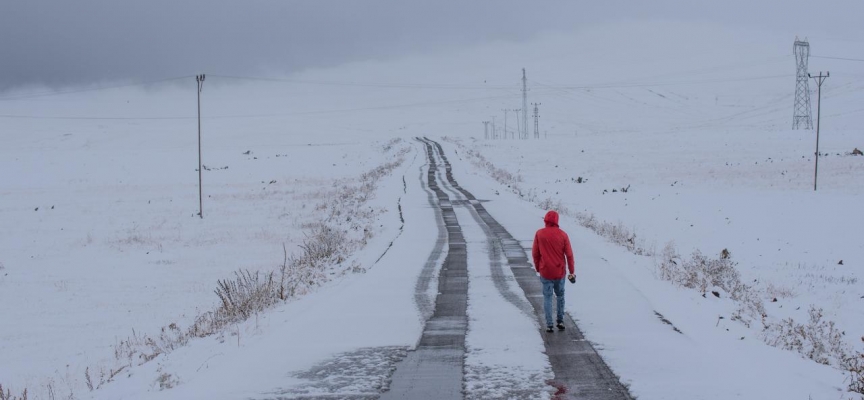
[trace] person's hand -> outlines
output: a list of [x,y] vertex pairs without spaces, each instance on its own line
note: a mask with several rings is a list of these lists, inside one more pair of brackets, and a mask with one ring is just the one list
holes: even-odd
[[567,278],[571,283],[575,283],[576,279],[574,274],[569,274],[567,277]]

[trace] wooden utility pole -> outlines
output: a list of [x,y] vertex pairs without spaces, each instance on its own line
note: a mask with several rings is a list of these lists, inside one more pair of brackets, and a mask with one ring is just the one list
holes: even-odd
[[202,162],[201,139],[201,106],[200,95],[205,77],[204,73],[196,76],[198,105],[198,156],[199,166],[198,170],[199,174],[199,217],[203,219],[203,201],[202,178]]
[[817,119],[816,142],[815,166],[814,177],[814,191],[818,190],[817,189],[818,170],[819,148],[819,140],[821,108],[821,87],[824,81],[830,76],[830,72],[826,72],[823,76],[820,70],[819,76],[813,76],[809,74],[807,75],[812,78],[816,81],[818,86],[817,93],[818,98],[817,103]]

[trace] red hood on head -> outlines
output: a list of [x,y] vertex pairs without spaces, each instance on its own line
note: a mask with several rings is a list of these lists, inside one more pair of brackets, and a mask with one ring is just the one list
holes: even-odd
[[552,210],[547,212],[544,218],[544,221],[547,227],[550,226],[556,226],[557,228],[559,221],[559,215],[556,211]]

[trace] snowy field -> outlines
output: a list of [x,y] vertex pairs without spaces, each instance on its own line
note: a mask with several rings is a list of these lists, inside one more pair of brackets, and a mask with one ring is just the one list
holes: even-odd
[[[458,51],[361,62],[265,82],[209,74],[202,93],[204,219],[198,218],[197,159],[194,78],[150,85],[44,96],[38,89],[0,95],[0,171],[0,321],[0,384],[17,391],[29,386],[33,398],[47,398],[50,383],[59,397],[72,393],[77,398],[268,398],[308,393],[337,396],[378,393],[393,367],[421,334],[422,320],[414,302],[414,285],[436,242],[435,216],[422,189],[424,154],[412,136],[441,137],[460,184],[487,202],[488,211],[527,246],[541,221],[540,202],[569,210],[562,224],[574,239],[579,283],[568,290],[568,309],[613,369],[640,399],[849,398],[841,371],[767,345],[760,321],[731,322],[737,306],[726,297],[682,288],[659,278],[658,256],[670,241],[685,259],[696,249],[715,259],[726,248],[744,281],[755,289],[771,323],[788,318],[805,323],[812,304],[843,333],[843,344],[864,351],[864,247],[861,240],[864,157],[847,155],[855,148],[864,149],[864,72],[861,63],[812,58],[809,69],[832,71],[823,89],[818,192],[813,191],[814,132],[790,130],[795,72],[789,36],[692,24],[633,23],[542,36],[529,43],[498,43]],[[84,372],[117,366],[113,347],[133,334],[156,335],[172,322],[184,327],[217,304],[216,280],[231,278],[237,269],[271,271],[283,263],[283,243],[290,255],[299,252],[309,228],[331,213],[319,207],[359,181],[365,172],[404,159],[376,184],[354,233],[370,235],[345,264],[368,272],[344,274],[335,267],[333,281],[273,310],[123,372],[99,390],[88,390]],[[492,327],[534,334],[516,308],[497,309],[505,322],[478,311],[494,308],[487,270],[471,270],[478,296],[471,299],[467,369],[506,377],[509,368],[539,377],[549,373],[543,358],[510,351]],[[521,108],[521,67],[528,68],[529,102],[540,102],[540,140],[484,140],[482,121],[496,116],[496,129],[504,128],[502,108]],[[638,256],[577,225],[577,213],[626,227],[653,256]],[[814,54],[849,55],[848,43],[810,37]],[[498,182],[468,154],[469,149],[520,180]],[[477,243],[472,265],[485,266],[488,249]],[[351,336],[327,329],[333,325],[350,326]],[[506,126],[512,134],[517,121],[511,111]]]
[[[6,131],[0,164],[3,171],[16,171],[3,179],[0,219],[6,228],[0,232],[0,285],[4,307],[0,346],[0,377],[5,385],[36,388],[52,384],[58,392],[81,392],[87,367],[95,381],[103,370],[116,369],[115,345],[135,335],[153,335],[172,323],[184,328],[219,301],[214,293],[217,279],[232,278],[235,270],[268,271],[283,263],[283,244],[294,255],[314,225],[330,215],[322,206],[340,195],[340,189],[359,181],[362,174],[405,155],[396,155],[401,148],[411,149],[404,141],[385,151],[386,141],[331,142],[318,137],[278,136],[256,132],[207,135],[204,140],[204,219],[198,218],[197,157],[195,120],[184,125],[192,129],[180,136],[180,126],[129,122],[22,122]],[[381,253],[396,234],[397,226],[375,222],[397,220],[397,196],[375,194],[365,206],[367,213],[355,216],[359,229],[369,228],[370,253]],[[385,177],[393,193],[402,187],[402,173]]]

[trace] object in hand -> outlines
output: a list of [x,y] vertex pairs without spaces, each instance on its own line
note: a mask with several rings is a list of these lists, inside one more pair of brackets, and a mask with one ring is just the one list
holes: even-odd
[[576,279],[575,280],[575,275],[571,274],[570,273],[567,277],[567,278],[571,283],[575,283]]

